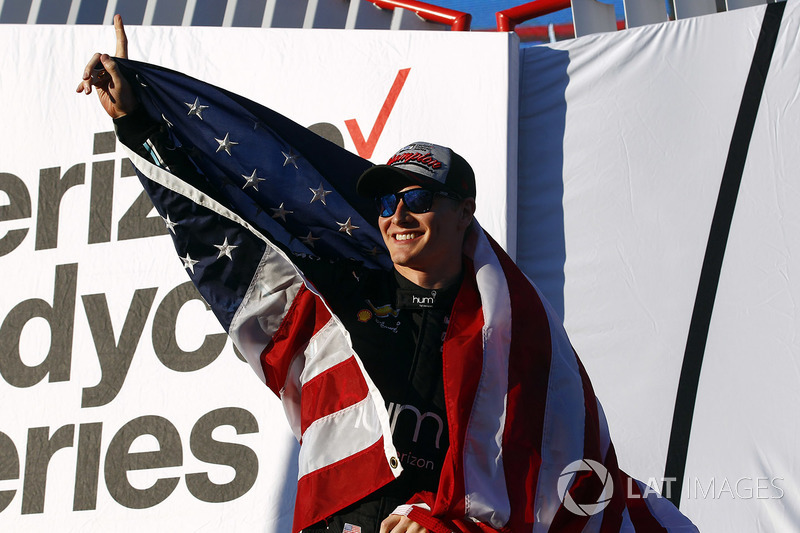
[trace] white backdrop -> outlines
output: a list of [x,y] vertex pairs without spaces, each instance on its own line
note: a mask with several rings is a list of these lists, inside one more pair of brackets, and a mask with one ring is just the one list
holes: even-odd
[[[137,202],[141,189],[106,134],[113,127],[94,99],[73,93],[87,60],[96,49],[114,51],[112,27],[3,26],[0,32],[0,290],[0,529],[22,531],[289,531],[296,476],[295,446],[279,404],[236,355],[212,316],[184,285],[188,280],[159,219],[148,220]],[[410,69],[382,131],[375,139],[371,160],[381,162],[411,140],[430,140],[453,147],[471,162],[479,176],[480,219],[502,242],[515,244],[513,209],[507,210],[507,190],[515,188],[516,129],[508,126],[516,114],[517,39],[510,35],[409,32],[128,27],[131,57],[174,68],[242,94],[280,111],[305,126],[327,121],[340,132],[348,150],[358,150],[344,122],[355,118],[366,141],[401,69]]]
[[[622,469],[661,488],[677,389],[698,282],[727,154],[765,10],[765,6],[609,34],[602,34],[523,51],[521,62],[518,259],[564,312],[565,324],[606,411]],[[703,532],[756,531],[797,531],[800,527],[800,470],[796,458],[800,421],[799,367],[800,227],[798,178],[800,130],[798,31],[798,2],[787,3],[751,143],[726,250],[701,373],[680,506]]]
[[[479,219],[512,251],[565,317],[566,325],[606,411],[622,469],[661,486],[680,368],[710,224],[733,129],[764,12],[761,7],[525,49],[518,59],[517,40],[506,35],[189,28],[130,28],[131,57],[176,68],[264,103],[306,125],[328,122],[341,132],[346,148],[358,151],[344,123],[355,118],[366,139],[400,69],[411,69],[370,158],[379,163],[410,139],[427,139],[453,146],[473,164],[479,177]],[[277,403],[235,355],[202,303],[175,289],[187,280],[166,236],[149,236],[156,230],[132,207],[141,187],[102,141],[93,155],[95,135],[112,129],[94,100],[71,93],[91,51],[113,48],[112,28],[3,26],[0,30],[0,291],[0,528],[14,530],[287,531],[291,520],[294,446]],[[714,309],[693,424],[681,508],[704,531],[793,531],[800,523],[799,469],[794,458],[798,434],[798,245],[800,190],[797,185],[800,69],[797,57],[798,7],[788,3],[747,159]],[[167,451],[127,460],[125,439],[149,431],[159,433],[134,440],[130,452]],[[159,479],[177,479],[175,489],[135,491],[123,487],[147,489]],[[198,491],[196,473],[206,472],[213,483]],[[215,494],[226,503],[204,502],[194,494]],[[214,447],[210,437],[242,448]],[[149,469],[133,472],[137,460]],[[177,348],[167,342],[176,330]]]

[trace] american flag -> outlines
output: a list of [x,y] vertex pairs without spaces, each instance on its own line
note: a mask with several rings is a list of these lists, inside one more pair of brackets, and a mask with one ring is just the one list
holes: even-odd
[[[346,331],[292,260],[294,253],[329,258],[353,257],[374,268],[392,268],[376,226],[377,214],[369,202],[355,195],[355,179],[371,164],[268,109],[236,95],[166,69],[127,60],[118,60],[150,118],[168,126],[173,145],[188,154],[201,177],[189,180],[130,152],[143,184],[172,235],[178,255],[192,280],[259,377],[282,399],[290,425],[301,444],[294,532],[329,516],[394,479],[402,471],[392,442],[386,406],[353,350]],[[657,496],[619,470],[602,409],[557,316],[503,250],[476,225],[465,245],[467,272],[453,309],[442,353],[450,442],[437,494],[422,494],[403,511],[431,531],[621,531],[693,531],[697,530],[666,500]],[[564,474],[576,461],[608,471],[604,484],[581,469]]]

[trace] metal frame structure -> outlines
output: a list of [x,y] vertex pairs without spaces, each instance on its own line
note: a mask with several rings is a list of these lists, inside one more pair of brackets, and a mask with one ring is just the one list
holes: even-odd
[[[116,0],[107,0],[102,15],[88,21],[81,7],[93,7],[84,0],[71,0],[67,10],[65,1],[33,0],[28,4],[21,3],[13,4],[0,0],[0,22],[36,24],[44,22],[70,24],[86,23],[111,24],[115,13],[127,10],[134,14],[131,23],[146,25],[216,25],[225,27],[240,26],[368,29],[427,29],[461,31],[470,31],[471,14],[412,0],[226,0],[223,14],[217,13],[217,18],[211,22],[203,20],[202,0],[141,0],[135,2]],[[27,14],[21,18],[27,8]]]
[[[43,0],[13,1],[0,0],[0,22],[68,24],[111,24],[115,13],[122,12],[129,23],[147,25],[217,26],[230,27],[273,27],[469,31],[472,18],[470,14],[415,0],[225,0],[223,9],[219,2],[212,11],[207,0],[107,0],[103,5],[102,0]],[[665,0],[624,0],[625,20],[617,20],[613,5],[596,0],[534,0],[496,13],[497,31],[515,31],[522,41],[552,41],[668,21],[667,9]],[[777,0],[668,0],[675,18],[680,19],[761,4]],[[517,27],[520,23],[565,9],[572,9],[572,23]]]
[[[545,40],[546,35],[550,41],[601,32],[612,31],[668,21],[667,6],[665,0],[624,0],[625,20],[615,20],[613,6],[594,0],[535,0],[496,13],[497,31],[516,31],[522,41]],[[763,4],[778,0],[668,0],[675,19],[682,19]],[[556,25],[516,28],[521,23],[568,8],[572,8],[573,24],[568,23]]]

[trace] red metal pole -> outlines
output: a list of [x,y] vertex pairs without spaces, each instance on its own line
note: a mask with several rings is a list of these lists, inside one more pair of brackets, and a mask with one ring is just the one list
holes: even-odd
[[449,25],[453,31],[469,31],[471,22],[471,14],[441,7],[413,0],[367,0],[379,7],[385,9],[402,8],[412,11],[425,20],[442,24]]
[[530,19],[545,15],[571,7],[571,0],[536,0],[525,4],[500,11],[496,13],[497,30],[505,32],[513,31],[516,25]]

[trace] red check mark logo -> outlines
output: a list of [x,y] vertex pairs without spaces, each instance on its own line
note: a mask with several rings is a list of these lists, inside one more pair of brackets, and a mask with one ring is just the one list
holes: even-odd
[[411,69],[409,68],[399,70],[392,86],[385,100],[367,140],[366,141],[356,119],[345,120],[345,124],[357,150],[358,155],[366,159],[371,157],[384,128]]

